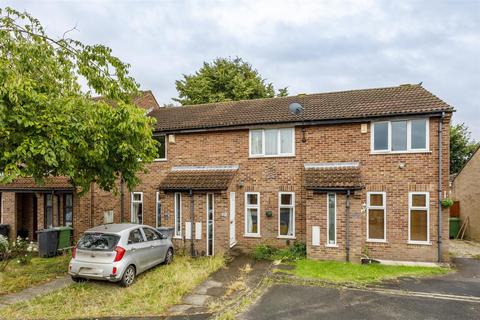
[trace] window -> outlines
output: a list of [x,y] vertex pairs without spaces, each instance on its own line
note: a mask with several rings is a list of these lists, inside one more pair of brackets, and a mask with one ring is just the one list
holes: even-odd
[[178,238],[182,237],[181,236],[181,217],[182,213],[181,204],[181,194],[179,193],[175,193],[174,196],[174,236]]
[[372,152],[403,152],[428,151],[429,134],[428,133],[428,119],[415,119],[411,120],[392,121],[376,122],[372,123]]
[[128,244],[132,244],[144,242],[144,240],[143,236],[140,231],[140,229],[136,229],[132,231],[131,231],[129,236],[128,243]]
[[410,192],[409,195],[409,243],[425,244],[429,244],[429,192]]
[[328,212],[327,217],[327,246],[336,246],[336,194],[334,193],[329,193],[327,196],[327,208]]
[[367,192],[367,240],[373,242],[377,241],[381,242],[386,241],[386,192]]
[[286,237],[293,238],[295,235],[295,193],[280,192],[279,195],[279,237]]
[[53,195],[51,194],[45,194],[44,199],[44,210],[45,220],[44,226],[45,228],[49,228],[53,227]]
[[134,223],[142,224],[143,222],[143,193],[141,192],[132,192],[131,197],[131,222]]
[[214,251],[214,195],[211,193],[207,193],[207,247],[207,256],[213,255]]
[[255,192],[249,192],[245,194],[245,218],[246,216],[245,225],[245,236],[260,236],[260,218],[259,214],[260,210],[260,194]]
[[147,228],[143,228],[144,233],[147,241],[152,241],[159,240],[160,238],[160,237],[156,232],[151,229]]
[[85,233],[79,241],[77,245],[77,249],[84,250],[112,250],[117,244],[120,238],[119,236],[111,234],[95,233]]
[[277,156],[291,156],[295,155],[294,140],[294,128],[284,128],[280,129],[250,130],[250,157]]
[[160,192],[156,192],[156,226],[157,228],[161,226],[161,205],[160,196]]
[[73,224],[73,194],[64,194],[64,201],[63,199],[64,207],[64,225],[66,226],[70,226],[70,228]]
[[153,139],[157,141],[157,153],[155,161],[156,160],[166,160],[166,136],[164,135],[161,135],[157,136],[153,136]]

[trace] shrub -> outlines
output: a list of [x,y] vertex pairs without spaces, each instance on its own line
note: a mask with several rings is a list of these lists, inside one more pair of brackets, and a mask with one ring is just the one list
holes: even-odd
[[271,260],[294,261],[306,258],[306,245],[301,242],[294,242],[294,244],[289,246],[288,248],[278,249],[268,245],[264,244],[259,245],[254,248],[252,252],[253,257],[258,260]]
[[32,243],[29,242],[27,237],[24,239],[20,237],[17,237],[16,241],[12,243],[11,249],[12,253],[11,254],[12,258],[15,258],[18,264],[25,265],[30,263],[32,257],[33,247]]

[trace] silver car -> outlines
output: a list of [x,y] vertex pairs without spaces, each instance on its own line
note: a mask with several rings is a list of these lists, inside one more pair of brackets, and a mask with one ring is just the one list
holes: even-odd
[[87,279],[107,280],[113,282],[119,282],[123,286],[128,286],[132,284],[138,274],[161,263],[168,264],[172,262],[174,252],[171,240],[165,235],[153,228],[145,225],[133,224],[107,224],[87,230],[83,235],[72,252],[72,258],[69,265],[69,272],[73,281],[78,282]]

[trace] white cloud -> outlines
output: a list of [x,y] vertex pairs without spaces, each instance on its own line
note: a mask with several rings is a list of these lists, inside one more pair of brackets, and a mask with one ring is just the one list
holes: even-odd
[[454,117],[454,122],[465,122],[474,132],[474,136],[480,139],[480,65],[477,60],[480,55],[480,2],[455,1],[269,1],[211,1],[8,1],[4,3],[30,12],[41,20],[51,34],[61,36],[65,30],[77,25],[78,31],[70,34],[87,43],[103,43],[111,47],[116,55],[132,65],[132,73],[144,88],[153,89],[159,101],[167,103],[176,95],[174,81],[184,73],[192,73],[200,67],[203,61],[209,61],[219,56],[241,56],[277,87],[288,86],[292,94],[361,88],[423,82],[425,87],[458,109]]

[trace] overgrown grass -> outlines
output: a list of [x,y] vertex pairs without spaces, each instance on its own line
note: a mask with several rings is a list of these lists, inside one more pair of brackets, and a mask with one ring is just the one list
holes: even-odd
[[286,248],[278,249],[264,244],[256,246],[252,251],[252,255],[255,259],[260,260],[271,260],[294,261],[306,258],[306,244],[299,242],[295,242],[294,244]]
[[364,265],[341,262],[325,261],[319,261],[303,259],[294,263],[296,269],[288,271],[284,271],[303,278],[312,278],[330,281],[337,283],[347,283],[364,284],[382,281],[383,280],[406,276],[420,277],[440,275],[448,273],[451,269],[438,267],[397,266],[392,266],[377,264],[372,264]]
[[5,271],[0,273],[0,296],[3,295],[20,291],[31,286],[37,285],[54,279],[58,277],[66,275],[68,268],[68,264],[70,259],[70,255],[65,255],[52,258],[41,258],[37,257],[32,259],[30,264],[24,265],[17,264],[15,261],[10,262]]
[[56,319],[79,318],[89,318],[109,316],[138,316],[157,315],[163,313],[170,306],[180,302],[182,296],[204,280],[212,273],[224,265],[224,257],[205,257],[194,259],[182,256],[177,256],[171,265],[161,265],[140,275],[132,286],[126,288],[122,288],[115,284],[104,282],[90,282],[74,284],[65,288],[29,301],[12,305],[0,310],[0,314],[7,319]]

